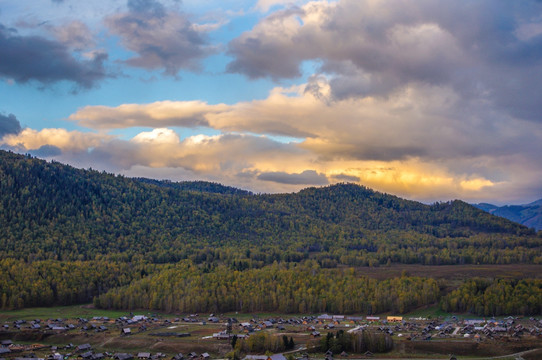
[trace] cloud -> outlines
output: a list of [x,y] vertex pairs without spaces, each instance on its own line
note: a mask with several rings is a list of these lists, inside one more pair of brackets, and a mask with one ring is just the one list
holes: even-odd
[[258,0],[258,1],[255,7],[260,11],[265,12],[269,11],[270,8],[277,6],[293,6],[293,4],[300,3],[304,1],[294,0]]
[[162,4],[154,0],[128,0],[128,12],[120,13],[107,17],[105,22],[111,32],[119,36],[124,47],[138,54],[124,61],[128,65],[149,70],[162,69],[166,75],[176,76],[181,69],[196,70],[200,68],[200,60],[208,56],[214,52],[214,48],[209,44],[202,29],[191,22],[185,14],[165,8]]
[[29,150],[30,154],[31,154],[38,157],[45,157],[45,158],[49,157],[53,157],[61,155],[62,153],[61,149],[53,145],[44,145],[39,148],[35,150]]
[[99,81],[108,76],[104,68],[104,61],[108,58],[106,53],[97,53],[91,59],[85,60],[75,58],[70,52],[67,46],[60,42],[50,40],[40,36],[19,36],[15,30],[7,28],[0,24],[0,76],[22,83],[33,81],[46,85],[62,81],[72,82],[83,88],[91,88]]
[[258,180],[269,181],[283,184],[296,185],[326,185],[330,183],[324,174],[320,174],[313,170],[306,170],[301,173],[297,174],[291,174],[284,172],[269,172],[258,174]]
[[539,155],[534,148],[532,156],[518,152],[514,154],[488,154],[457,159],[408,158],[393,160],[367,160],[351,157],[324,159],[316,150],[304,148],[304,144],[281,143],[264,136],[227,133],[216,135],[198,135],[182,138],[170,128],[159,128],[141,132],[128,141],[98,133],[85,133],[60,129],[24,130],[18,134],[6,135],[1,141],[3,147],[24,153],[28,152],[80,167],[90,167],[131,176],[146,176],[176,180],[193,180],[200,179],[219,182],[258,192],[289,192],[298,190],[309,185],[323,185],[336,182],[356,182],[381,191],[429,202],[444,199],[459,198],[475,202],[496,199],[529,199],[528,194],[541,190],[539,182],[540,167],[536,161]]
[[10,114],[6,116],[1,114],[0,115],[0,140],[4,135],[13,134],[17,134],[21,132],[21,127],[20,123],[15,116],[16,115]]
[[72,49],[78,50],[89,49],[96,45],[94,37],[89,28],[85,24],[80,21],[76,20],[62,26],[52,27],[48,27],[57,40],[68,47]]
[[526,1],[519,4],[507,2],[479,1],[474,4],[469,1],[452,1],[444,4],[423,0],[411,4],[400,0],[371,1],[367,0],[312,1],[300,7],[293,7],[273,12],[249,30],[229,43],[228,48],[233,59],[227,66],[228,71],[247,75],[252,78],[269,77],[275,79],[300,77],[302,63],[311,60],[320,64],[320,71],[333,77],[330,83],[332,96],[339,99],[351,97],[386,96],[414,83],[420,83],[443,87],[450,87],[466,99],[493,103],[495,107],[513,116],[533,121],[542,120],[542,89],[539,85],[542,79],[542,19],[536,15],[542,12],[542,2]]
[[108,135],[90,133],[86,133],[78,131],[69,131],[65,129],[47,129],[37,130],[26,128],[16,134],[8,134],[3,137],[2,142],[15,150],[19,150],[23,151],[30,150],[37,150],[46,146],[54,146],[62,151],[75,152],[86,152],[90,148],[99,147],[103,141],[110,140],[112,137]]
[[290,88],[275,88],[266,99],[229,105],[223,104],[212,105],[198,101],[168,101],[145,104],[127,104],[116,107],[96,106],[86,106],[70,116],[71,120],[78,121],[80,125],[98,129],[108,129],[141,126],[155,128],[172,126],[185,127],[207,127],[224,132],[235,132],[295,137],[304,139],[298,146],[319,156],[323,162],[343,159],[392,161],[413,158],[435,161],[487,155],[501,155],[514,151],[531,154],[541,148],[537,140],[540,132],[535,125],[522,124],[519,128],[511,118],[486,105],[464,101],[453,89],[423,85],[414,86],[398,91],[386,97],[370,97],[329,101],[329,83],[320,78],[317,85],[311,84]]
[[356,176],[352,176],[344,174],[337,174],[332,176],[334,182],[342,182],[355,183],[359,183],[361,179],[360,178]]
[[142,132],[135,136],[132,140],[133,142],[142,143],[151,143],[172,144],[176,144],[180,142],[179,136],[171,129],[163,128],[159,128],[153,130],[149,132]]
[[189,127],[210,126],[205,116],[215,110],[220,111],[228,107],[224,105],[219,105],[211,106],[204,102],[200,101],[186,101],[182,102],[164,101],[147,104],[124,104],[114,108],[103,106],[86,106],[70,116],[71,120],[79,121],[84,126],[101,129],[123,128],[137,126],[163,127],[168,126],[178,126]]
[[[228,181],[232,186],[238,181],[246,188],[256,191],[292,191],[302,186],[298,181],[314,184],[328,182],[354,181],[384,191],[425,200],[455,197],[477,199],[484,194],[521,193],[538,182],[536,173],[542,171],[538,159],[542,149],[542,129],[535,123],[516,119],[495,109],[492,104],[467,101],[452,88],[417,83],[399,89],[385,97],[361,97],[332,99],[331,84],[324,75],[310,78],[307,84],[285,88],[277,87],[264,99],[232,104],[209,104],[198,101],[169,101],[146,104],[127,104],[116,107],[90,106],[80,109],[69,118],[81,125],[102,130],[129,127],[148,127],[156,129],[136,136],[131,142],[147,147],[134,166],[163,166],[171,169],[176,166],[214,181]],[[171,127],[208,127],[223,134],[214,136],[199,135],[181,140],[172,131],[162,128]],[[280,135],[299,138],[297,143],[283,144],[270,140],[265,135]],[[134,149],[120,150],[109,153],[133,153]],[[156,152],[149,151],[147,144],[152,145]],[[308,176],[303,180],[298,180],[302,175]]]

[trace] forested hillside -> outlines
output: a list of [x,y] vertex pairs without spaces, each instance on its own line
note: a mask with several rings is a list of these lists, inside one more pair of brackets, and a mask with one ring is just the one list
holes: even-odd
[[[163,276],[176,276],[176,263],[190,264],[207,277],[240,284],[250,278],[256,283],[271,271],[267,268],[276,262],[287,267],[277,274],[290,280],[293,265],[303,269],[310,265],[312,274],[323,281],[331,276],[344,278],[341,267],[376,266],[395,263],[412,264],[477,264],[542,263],[542,238],[527,227],[487,213],[461,201],[427,205],[381,193],[354,184],[341,184],[320,188],[309,188],[294,194],[256,194],[217,184],[202,182],[173,183],[148,179],[132,179],[91,170],[84,170],[0,150],[0,256],[3,268],[1,294],[3,307],[84,302],[119,286],[126,286],[96,299],[100,306],[124,306],[113,294],[141,294],[142,289],[153,289],[150,283]],[[5,274],[18,272],[17,268],[24,268],[29,280],[34,278],[48,296],[40,300],[27,283]],[[346,304],[330,299],[326,306],[295,302],[290,310],[339,309]],[[138,302],[129,306],[156,307],[180,310],[192,307],[158,305],[137,295]],[[248,305],[233,305],[227,301],[207,308],[246,310]],[[81,290],[70,274],[85,273],[84,283],[94,285]],[[349,311],[374,311],[359,303]],[[419,300],[405,302],[401,309],[419,305]],[[251,309],[272,310],[273,306],[258,304]],[[277,289],[276,293],[289,298],[294,294]],[[113,277],[102,276],[102,270],[117,274]],[[174,297],[173,293],[160,293],[160,298]],[[354,286],[356,279],[347,277],[350,281],[345,287]],[[249,296],[239,288],[240,299]],[[313,289],[315,285],[307,283],[307,291]],[[54,269],[52,279],[47,267]],[[425,299],[434,299],[434,293]]]

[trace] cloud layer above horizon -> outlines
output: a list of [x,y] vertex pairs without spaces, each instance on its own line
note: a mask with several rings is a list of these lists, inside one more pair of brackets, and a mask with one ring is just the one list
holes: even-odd
[[[188,1],[132,0],[95,4],[109,13],[77,17],[65,8],[78,6],[74,1],[54,2],[55,22],[19,11],[13,22],[6,23],[7,14],[0,11],[0,78],[4,89],[26,95],[37,104],[57,93],[63,98],[56,109],[62,117],[44,122],[42,114],[25,113],[25,118],[0,100],[0,147],[81,166],[123,174],[175,180],[210,180],[258,192],[286,192],[338,182],[353,182],[404,197],[428,202],[458,198],[473,202],[520,203],[542,198],[542,161],[542,6],[542,2],[474,1],[437,2],[426,0],[409,3],[397,0],[356,0],[293,2],[262,0],[258,4],[210,1],[207,8]],[[35,56],[23,58],[30,48]]]

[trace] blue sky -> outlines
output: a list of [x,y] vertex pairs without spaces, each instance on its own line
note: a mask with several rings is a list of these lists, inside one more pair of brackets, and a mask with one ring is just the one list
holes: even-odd
[[128,175],[175,180],[210,180],[258,192],[287,192],[339,182],[353,182],[396,195],[427,202],[458,198],[473,202],[524,203],[542,198],[542,124],[542,3],[538,1],[457,1],[453,2],[382,0],[293,1],[273,0],[246,1],[132,0],[54,0],[26,1],[0,0],[0,148],[84,167]]

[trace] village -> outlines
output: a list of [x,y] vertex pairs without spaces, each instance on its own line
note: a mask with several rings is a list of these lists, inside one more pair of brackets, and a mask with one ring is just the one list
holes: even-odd
[[245,339],[262,332],[291,339],[293,347],[290,351],[273,355],[251,354],[246,356],[246,360],[276,360],[317,358],[330,360],[334,358],[376,358],[390,355],[376,354],[369,351],[359,354],[319,352],[318,348],[322,338],[340,331],[352,334],[364,331],[388,334],[394,341],[394,354],[413,352],[434,353],[447,359],[451,356],[479,352],[489,355],[500,354],[497,350],[515,352],[535,348],[542,336],[542,319],[509,317],[496,319],[470,319],[457,317],[430,319],[421,317],[321,315],[293,317],[264,317],[245,315],[234,316],[209,314],[204,316],[196,314],[174,317],[153,314],[139,315],[131,314],[113,319],[101,316],[91,318],[18,320],[2,323],[0,333],[0,360],[42,359],[53,360],[79,359],[84,360],[148,360],[152,359],[197,360],[224,358],[232,349],[232,339]]

